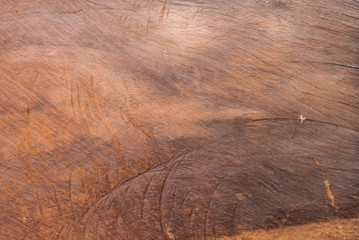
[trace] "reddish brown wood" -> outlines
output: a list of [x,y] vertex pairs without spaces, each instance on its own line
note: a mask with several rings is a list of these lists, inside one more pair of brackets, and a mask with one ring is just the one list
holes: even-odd
[[[285,0],[211,0],[207,1],[191,0],[100,0],[1,0],[0,8],[0,239],[198,239],[233,238],[247,231],[259,229],[273,229],[304,224],[358,217],[359,212],[359,78],[359,19],[359,2],[352,0],[303,1]],[[356,236],[357,229],[347,237]]]

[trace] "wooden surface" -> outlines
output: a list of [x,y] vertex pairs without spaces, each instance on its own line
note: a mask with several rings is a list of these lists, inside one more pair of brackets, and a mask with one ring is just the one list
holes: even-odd
[[355,218],[353,219],[339,219],[326,222],[317,223],[313,223],[297,226],[283,227],[274,229],[266,230],[247,231],[234,237],[225,237],[219,239],[223,240],[266,240],[270,239],[277,240],[306,240],[310,239],[323,240],[355,240],[359,239],[359,218]]
[[[275,229],[279,231],[284,227],[286,234],[294,239],[307,230],[301,224],[313,224],[329,231],[333,225],[323,223],[343,220],[347,231],[341,235],[333,233],[332,239],[355,238],[359,232],[350,219],[359,215],[359,2],[352,0],[281,0],[208,0],[142,0],[1,0],[0,8],[0,239],[234,239],[249,231]],[[277,239],[275,234],[266,239]],[[314,234],[312,239],[321,239]]]

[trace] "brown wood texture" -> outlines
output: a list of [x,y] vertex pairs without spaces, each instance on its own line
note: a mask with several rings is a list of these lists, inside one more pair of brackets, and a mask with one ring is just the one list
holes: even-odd
[[[315,224],[324,232],[333,229],[329,222],[343,221],[349,230],[341,235],[330,235],[327,239],[356,239],[359,228],[354,228],[359,212],[359,2],[354,0],[272,0],[142,0],[1,0],[0,8],[0,239],[234,239],[249,231],[282,230],[293,239],[306,231],[302,224]],[[278,239],[275,234],[264,238]],[[259,232],[253,239],[262,239]],[[309,239],[320,239],[315,234]]]

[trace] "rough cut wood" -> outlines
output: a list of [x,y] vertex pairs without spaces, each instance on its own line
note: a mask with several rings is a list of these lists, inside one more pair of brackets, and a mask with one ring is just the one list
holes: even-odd
[[[140,0],[1,0],[0,8],[0,239],[197,239],[234,238],[248,231],[287,227],[295,240],[295,232],[306,230],[298,225],[358,217],[359,210],[359,2],[354,0],[272,0]],[[347,238],[359,236],[356,228],[345,233]],[[332,239],[341,239],[344,235],[334,235]]]

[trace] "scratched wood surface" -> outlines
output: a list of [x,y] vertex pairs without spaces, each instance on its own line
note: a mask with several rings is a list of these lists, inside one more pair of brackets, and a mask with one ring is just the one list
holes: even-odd
[[[0,239],[222,239],[237,238],[250,239],[246,232],[272,230],[281,231],[292,239],[306,232],[306,226],[318,226],[324,232],[340,222],[348,231],[321,236],[315,234],[303,239],[355,239],[358,235],[357,220],[359,207],[359,2],[352,0],[272,0],[170,0],[166,1],[156,0],[1,0],[0,8]],[[270,235],[263,239],[278,239],[278,234]],[[261,239],[261,232],[252,238]]]

